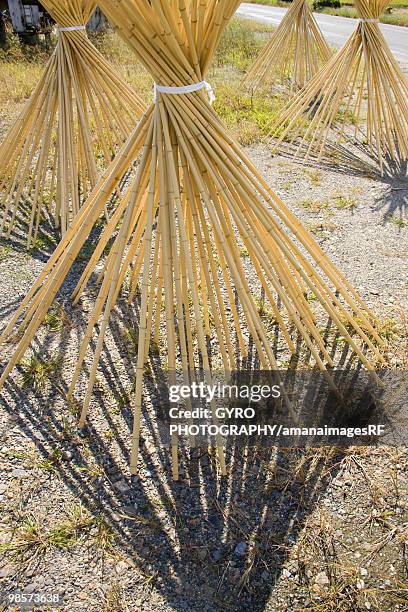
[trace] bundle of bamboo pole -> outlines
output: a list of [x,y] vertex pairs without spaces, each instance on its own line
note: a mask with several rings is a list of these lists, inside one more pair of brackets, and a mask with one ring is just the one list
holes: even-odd
[[[235,10],[240,0],[120,0],[119,4],[101,0],[101,8],[152,74],[157,84],[155,103],[151,106],[88,200],[2,334],[3,343],[16,331],[21,339],[0,380],[0,386],[25,353],[74,260],[113,191],[141,151],[136,177],[125,187],[111,219],[106,226],[73,294],[74,303],[79,299],[97,266],[103,261],[99,293],[92,310],[69,391],[72,396],[84,365],[90,358],[88,386],[80,419],[81,427],[86,421],[110,316],[122,287],[132,302],[139,288],[141,294],[136,383],[133,400],[134,422],[130,470],[136,472],[142,411],[143,372],[152,342],[166,341],[169,377],[181,372],[186,385],[199,374],[210,385],[213,376],[209,337],[213,340],[212,354],[219,352],[226,374],[237,368],[236,350],[245,358],[250,344],[255,347],[261,369],[278,369],[277,357],[272,348],[272,337],[257,307],[257,296],[264,294],[289,351],[296,354],[296,339],[302,338],[318,368],[325,370],[334,363],[319,326],[319,316],[329,317],[366,368],[372,369],[365,347],[382,360],[376,343],[382,343],[363,301],[283,202],[274,194],[236,142],[232,140],[209,103],[204,80],[222,32]],[[241,251],[248,254],[257,278],[251,286]],[[178,478],[178,444],[172,439],[173,478]],[[219,440],[218,453],[221,471],[225,473],[223,446]],[[98,337],[91,350],[93,334]]]
[[64,233],[86,197],[97,182],[98,174],[97,159],[104,160],[106,167],[145,109],[144,103],[116,73],[87,37],[85,26],[96,6],[95,0],[44,0],[43,5],[58,24],[58,43],[36,88],[0,147],[0,193],[3,207],[0,226],[0,234],[9,238],[20,210],[29,208],[27,241],[30,245],[36,238],[40,220],[45,208],[51,203],[56,204],[52,212],[56,225]]
[[294,98],[275,123],[271,132],[281,140],[292,137],[292,142],[302,135],[296,154],[303,153],[307,159],[313,152],[320,160],[328,140],[331,127],[340,127],[338,141],[345,137],[345,125],[351,122],[355,124],[353,138],[366,141],[370,152],[378,161],[382,173],[386,157],[395,161],[407,159],[408,153],[408,84],[379,27],[379,18],[390,0],[354,0],[360,16],[357,28],[339,52],[311,80]]
[[292,89],[302,88],[330,58],[331,52],[311,11],[308,0],[294,0],[272,37],[250,69],[242,83],[255,89],[262,85],[269,85],[278,77],[281,81],[289,78]]

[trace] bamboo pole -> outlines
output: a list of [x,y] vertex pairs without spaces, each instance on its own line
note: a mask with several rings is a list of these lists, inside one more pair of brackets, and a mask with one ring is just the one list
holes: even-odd
[[[152,336],[157,344],[163,334],[167,347],[167,367],[171,382],[181,373],[185,382],[201,377],[210,385],[214,374],[209,339],[214,342],[226,375],[238,364],[234,350],[241,349],[240,360],[248,356],[248,346],[253,343],[261,368],[279,368],[267,328],[258,309],[256,297],[262,290],[282,332],[280,342],[294,353],[296,335],[300,335],[317,367],[325,372],[334,363],[319,327],[319,319],[329,317],[366,368],[373,369],[366,350],[382,360],[377,344],[384,344],[375,329],[375,320],[358,295],[292,213],[271,190],[236,142],[230,138],[202,90],[179,94],[158,92],[155,104],[150,107],[81,210],[34,285],[4,330],[0,342],[8,341],[15,331],[23,335],[0,379],[0,387],[26,351],[80,249],[112,194],[121,190],[121,198],[73,294],[77,302],[100,261],[111,238],[111,246],[99,276],[100,288],[84,337],[69,392],[72,396],[85,360],[90,373],[80,421],[81,427],[90,416],[89,406],[110,315],[126,279],[130,282],[129,299],[133,301],[138,285],[141,299],[135,391],[132,404],[134,415],[131,455],[131,472],[136,473],[143,411],[143,375]],[[180,0],[170,3],[166,0],[122,0],[117,4],[101,0],[102,9],[161,86],[180,87],[195,84],[205,78],[211,58],[226,24],[239,4],[238,0]],[[174,478],[178,478],[178,440],[174,436],[170,442]],[[251,285],[241,252],[245,248],[258,280]],[[222,441],[217,438],[217,455],[221,474],[226,471]],[[122,181],[138,157],[137,172],[129,182]],[[304,296],[307,291],[316,296],[313,306]],[[96,349],[91,352],[91,339],[96,332]]]
[[296,90],[303,87],[331,57],[331,51],[320,29],[310,8],[308,0],[293,0],[281,22],[243,80],[245,86],[256,89],[264,85],[269,85],[277,79],[281,81],[289,80],[291,89]]
[[55,224],[63,235],[85,199],[96,184],[101,166],[107,166],[145,109],[144,103],[116,73],[88,38],[84,27],[96,7],[95,0],[45,0],[43,5],[55,20],[58,28],[58,42],[41,79],[17,120],[0,147],[0,193],[3,209],[0,213],[0,235],[10,237],[16,222],[22,215],[26,201],[31,205],[28,219],[27,242],[30,246],[36,238],[41,217],[55,199],[55,206],[52,212]]
[[330,140],[330,128],[334,127],[337,131],[337,142],[346,139],[346,126],[355,123],[354,136],[366,142],[370,153],[376,158],[382,173],[387,159],[395,161],[408,159],[408,84],[379,27],[379,18],[390,0],[354,0],[360,19],[355,31],[339,52],[317,73],[293,99],[274,124],[270,132],[280,140],[299,141],[296,153],[304,155],[306,159],[313,153],[320,160]]

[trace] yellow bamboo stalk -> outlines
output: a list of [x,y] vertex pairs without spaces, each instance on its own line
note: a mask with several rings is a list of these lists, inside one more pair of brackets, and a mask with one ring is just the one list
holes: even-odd
[[[326,373],[335,363],[319,327],[321,318],[329,318],[367,369],[373,369],[366,349],[382,360],[374,318],[361,299],[283,202],[272,192],[256,168],[225,129],[202,91],[175,95],[158,91],[156,103],[150,107],[86,202],[32,288],[2,334],[0,342],[8,341],[14,332],[24,334],[0,379],[0,387],[24,354],[88,235],[113,193],[119,198],[114,214],[107,225],[72,296],[77,302],[98,264],[103,263],[98,279],[100,287],[86,330],[69,391],[72,396],[85,361],[90,358],[88,383],[80,421],[82,427],[88,418],[91,397],[110,315],[125,282],[132,302],[139,287],[141,299],[135,390],[133,401],[134,422],[131,447],[131,472],[138,470],[139,441],[143,415],[143,375],[152,336],[157,345],[162,337],[167,347],[167,366],[170,384],[176,381],[179,371],[187,384],[201,376],[210,385],[214,376],[213,351],[208,348],[212,341],[226,375],[248,356],[251,345],[256,352],[256,359],[262,368],[279,368],[270,333],[258,309],[257,298],[262,291],[281,331],[279,343],[293,353],[299,336],[307,347],[316,366]],[[160,86],[178,87],[198,83],[204,78],[223,29],[238,5],[238,0],[123,0],[119,3],[101,0],[102,8]],[[173,477],[178,478],[178,438],[171,439]],[[222,440],[216,439],[219,469],[224,475],[226,467]],[[253,267],[258,281],[251,285],[247,267]],[[89,347],[97,326],[96,350],[90,355]],[[123,181],[138,159],[137,170],[128,181]],[[313,304],[304,297],[308,291],[316,297]],[[111,249],[104,260],[103,251],[111,241]],[[246,249],[248,262],[243,261],[242,248]]]
[[292,89],[298,89],[303,87],[331,57],[331,52],[310,8],[308,0],[293,0],[283,19],[250,69],[244,79],[243,85],[256,89],[263,85],[269,85],[277,79],[281,81],[289,80]]
[[346,127],[352,120],[355,124],[354,137],[366,141],[370,154],[376,158],[383,173],[387,158],[395,161],[408,159],[408,82],[392,53],[379,27],[379,18],[390,0],[354,0],[360,19],[355,31],[342,48],[304,87],[292,100],[273,125],[271,132],[281,143],[284,138],[299,142],[296,154],[302,154],[306,159],[313,154],[320,160],[327,145],[331,145],[331,127],[337,131],[337,142],[347,138]]
[[145,109],[144,103],[116,73],[87,37],[86,30],[65,30],[85,25],[96,7],[95,0],[44,0],[44,7],[56,21],[58,29],[58,42],[41,79],[17,120],[0,146],[0,197],[3,209],[0,213],[0,235],[10,237],[17,221],[24,219],[22,208],[27,200],[30,204],[26,242],[30,245],[36,240],[40,220],[50,203],[56,201],[52,213],[55,225],[64,234],[81,205],[97,182],[100,169],[107,166]]

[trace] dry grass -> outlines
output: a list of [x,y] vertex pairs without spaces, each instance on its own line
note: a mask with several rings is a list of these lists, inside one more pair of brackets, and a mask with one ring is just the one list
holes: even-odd
[[2,110],[8,105],[15,104],[19,104],[25,101],[30,95],[38,81],[43,71],[43,65],[39,62],[1,62],[0,67],[0,75],[2,83],[0,90],[0,106]]
[[2,533],[2,540],[0,544],[0,553],[24,565],[43,555],[52,548],[63,550],[71,550],[76,546],[85,542],[105,551],[112,550],[114,539],[112,530],[106,521],[101,516],[94,516],[80,503],[69,507],[64,510],[65,516],[54,522],[50,522],[50,517],[42,514],[40,509],[28,511],[17,507],[15,513],[11,519],[9,528]]
[[[242,145],[255,143],[268,135],[267,126],[276,118],[285,98],[281,95],[267,97],[262,94],[252,95],[242,91],[241,82],[244,73],[263,47],[273,28],[268,25],[240,18],[234,18],[226,29],[214,58],[209,77],[217,95],[215,106],[218,113]],[[29,52],[18,43],[17,39],[12,39],[8,52],[0,52],[0,79],[4,85],[0,90],[0,133],[11,124],[21,106],[30,95],[44,69],[44,65],[52,51],[42,46],[29,48]],[[92,42],[104,56],[115,68],[123,79],[148,103],[152,101],[153,80],[122,39],[111,30],[104,33],[91,36]]]
[[16,112],[15,105],[24,102],[30,95],[44,70],[44,66],[51,52],[44,47],[40,46],[33,48],[20,45],[17,37],[11,37],[10,42],[10,48],[6,51],[0,49],[0,77],[2,85],[0,89],[0,116],[8,110]]

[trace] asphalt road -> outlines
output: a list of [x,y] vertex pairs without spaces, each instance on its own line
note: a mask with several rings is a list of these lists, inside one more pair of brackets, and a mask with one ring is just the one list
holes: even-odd
[[[317,21],[328,42],[335,46],[339,47],[343,45],[354,30],[358,21],[354,19],[318,13],[314,13]],[[287,10],[286,8],[261,5],[246,3],[242,3],[236,13],[238,15],[264,22],[278,25],[282,19]],[[380,24],[381,29],[391,49],[398,60],[404,64],[408,64],[408,28],[384,24]]]

